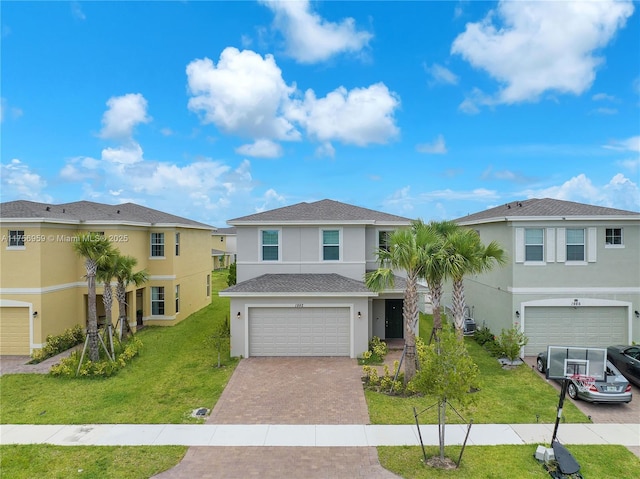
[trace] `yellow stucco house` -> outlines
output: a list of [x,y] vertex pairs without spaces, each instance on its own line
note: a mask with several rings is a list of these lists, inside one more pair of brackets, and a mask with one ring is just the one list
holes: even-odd
[[[56,335],[77,324],[86,326],[88,311],[84,260],[75,253],[72,247],[73,238],[78,234],[93,232],[103,233],[122,254],[134,256],[138,261],[135,271],[146,269],[150,277],[148,282],[138,287],[131,285],[127,293],[127,315],[130,325],[174,325],[211,302],[211,236],[215,227],[131,203],[112,205],[84,201],[55,205],[20,200],[0,203],[0,355],[26,355],[43,346],[48,334]],[[98,286],[98,319],[105,319],[101,295],[102,289]],[[111,318],[115,324],[118,309],[115,301]]]

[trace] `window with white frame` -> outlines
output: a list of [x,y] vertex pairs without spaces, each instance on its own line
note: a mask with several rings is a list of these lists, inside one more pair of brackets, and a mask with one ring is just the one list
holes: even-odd
[[9,230],[9,238],[8,247],[25,247],[25,235],[24,230]]
[[180,309],[180,285],[176,285],[175,288],[175,312],[178,313],[179,313]]
[[151,287],[151,309],[152,315],[164,315],[165,310],[164,297],[164,287]]
[[525,231],[525,261],[538,262],[544,261],[544,230],[541,228],[527,228]]
[[323,230],[322,233],[323,261],[336,261],[340,260],[340,230]]
[[261,245],[262,261],[279,261],[279,230],[261,230]]
[[392,235],[393,231],[379,231],[378,234],[378,246],[380,250],[389,251],[390,245],[389,240],[390,242],[390,236]]
[[175,236],[175,256],[179,256],[180,254],[180,233],[176,233]]
[[151,233],[151,257],[164,257],[164,233]]
[[622,228],[606,228],[605,233],[605,246],[623,246],[623,232]]
[[584,229],[572,229],[566,228],[566,261],[585,261],[585,233]]

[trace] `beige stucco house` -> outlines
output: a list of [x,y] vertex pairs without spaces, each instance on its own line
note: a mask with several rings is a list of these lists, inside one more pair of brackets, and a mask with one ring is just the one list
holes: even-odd
[[399,277],[392,289],[379,293],[370,291],[364,283],[365,272],[377,268],[375,250],[385,246],[386,236],[390,231],[410,225],[411,219],[329,200],[323,200],[311,203],[302,203],[234,219],[227,222],[237,229],[237,284],[219,293],[230,298],[231,352],[232,356],[345,356],[355,358],[368,349],[368,342],[373,335],[386,339],[403,337],[402,314],[402,300],[405,282]]
[[[146,325],[173,325],[210,303],[211,289],[211,226],[131,203],[111,205],[82,201],[56,205],[26,201],[13,201],[0,204],[0,228],[2,239],[0,250],[0,354],[25,355],[42,346],[48,334],[56,335],[77,324],[85,326],[87,318],[87,290],[84,262],[72,249],[74,235],[92,232],[103,233],[122,254],[137,257],[137,270],[145,269],[150,275],[149,281],[138,287],[130,286],[127,295],[129,324],[136,325],[138,315]],[[100,295],[97,304],[98,316],[105,315]],[[118,315],[116,304],[112,315]]]
[[502,328],[518,327],[529,338],[524,350],[525,355],[535,355],[549,345],[595,347],[640,342],[640,222],[640,213],[636,212],[559,200],[544,198],[514,202],[456,219],[457,223],[477,230],[484,245],[495,239],[507,251],[507,266],[495,268],[490,272],[465,279],[465,298],[479,326],[485,325],[498,335]]

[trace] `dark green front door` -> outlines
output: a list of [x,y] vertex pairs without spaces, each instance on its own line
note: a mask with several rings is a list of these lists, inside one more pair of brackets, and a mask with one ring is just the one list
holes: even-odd
[[385,339],[403,338],[403,299],[385,299]]

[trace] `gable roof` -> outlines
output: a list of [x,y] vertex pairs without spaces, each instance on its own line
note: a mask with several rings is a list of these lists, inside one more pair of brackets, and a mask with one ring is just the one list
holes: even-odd
[[322,223],[389,224],[410,224],[411,219],[339,202],[333,200],[326,199],[310,203],[304,202],[280,208],[233,219],[226,222],[231,225],[264,224],[295,224]]
[[0,203],[0,219],[4,221],[65,223],[78,224],[130,224],[144,226],[180,226],[199,229],[215,230],[215,228],[209,225],[152,209],[132,203],[125,203],[117,205],[110,205],[86,201],[81,201],[56,205],[22,200]]
[[311,295],[316,296],[326,294],[333,296],[377,296],[377,294],[369,290],[363,282],[342,276],[334,273],[328,274],[265,274],[234,285],[220,292],[220,296],[259,296],[263,295],[274,296],[296,296]]
[[539,199],[535,198],[526,200],[509,203],[459,218],[454,221],[462,225],[505,221],[543,219],[549,219],[560,220],[569,218],[574,219],[619,219],[640,220],[640,213],[631,211],[547,198]]

